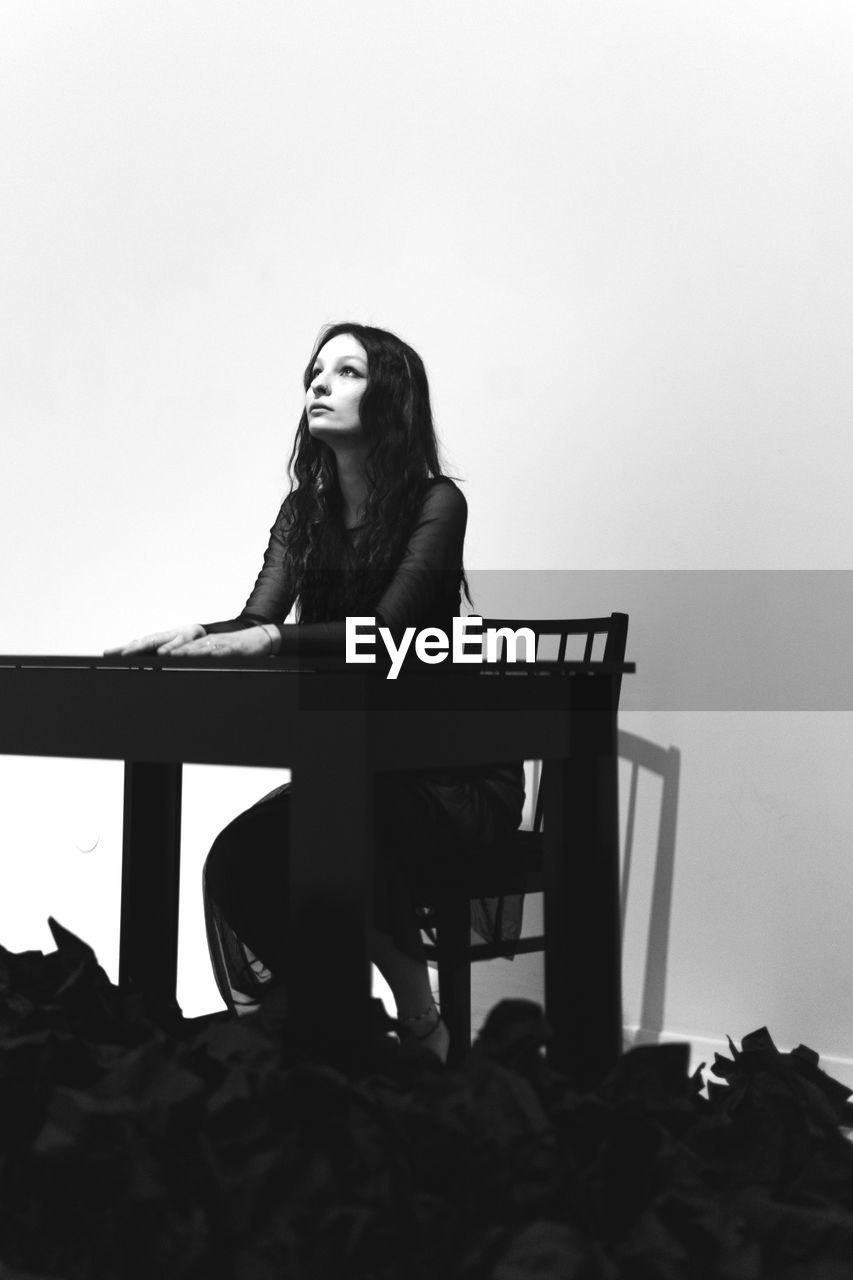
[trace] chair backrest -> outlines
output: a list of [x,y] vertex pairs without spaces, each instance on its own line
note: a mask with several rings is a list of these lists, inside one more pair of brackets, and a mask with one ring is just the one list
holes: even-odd
[[[607,616],[588,618],[565,619],[513,618],[483,618],[483,627],[516,632],[522,628],[528,628],[534,635],[537,661],[579,661],[587,664],[598,661],[622,664],[625,659],[629,618],[625,613],[615,612]],[[506,636],[499,634],[497,640],[497,655],[494,665],[501,671],[509,665],[509,648]],[[534,809],[533,831],[541,830],[543,810],[542,777],[540,773]],[[581,653],[570,650],[569,640],[573,637],[581,638],[583,646]],[[596,638],[604,636],[603,646],[596,646]],[[616,683],[617,703],[621,685],[621,680]],[[546,641],[556,641],[556,646],[546,645]],[[557,648],[555,653],[549,652],[552,647]]]
[[[613,613],[603,617],[573,619],[483,618],[483,629],[511,630],[528,629],[533,633],[536,643],[536,658],[540,661],[581,661],[588,664],[593,661],[624,662],[629,616],[623,613]],[[508,649],[505,636],[499,636],[496,665],[499,669],[506,666],[508,661]],[[583,637],[583,650],[580,655],[569,651],[569,637]],[[552,638],[557,642],[555,654],[545,653],[543,642]],[[598,636],[604,636],[604,644],[600,655],[595,652],[595,641]]]

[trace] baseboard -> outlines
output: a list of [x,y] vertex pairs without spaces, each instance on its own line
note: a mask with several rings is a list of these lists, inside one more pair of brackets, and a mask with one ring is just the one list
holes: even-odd
[[[694,1034],[669,1031],[653,1032],[634,1026],[624,1026],[623,1031],[623,1045],[627,1049],[636,1045],[658,1043],[688,1043],[690,1047],[690,1074],[703,1067],[703,1076],[708,1079],[716,1053],[731,1059],[731,1052],[727,1040],[698,1036]],[[826,1074],[853,1090],[853,1059],[821,1054],[819,1066]],[[787,1052],[796,1046],[776,1043],[781,1052]]]

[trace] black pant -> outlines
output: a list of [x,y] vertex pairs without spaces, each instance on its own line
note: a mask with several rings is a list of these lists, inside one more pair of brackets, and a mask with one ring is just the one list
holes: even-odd
[[[505,842],[520,820],[520,803],[516,802],[517,812],[472,774],[384,774],[377,779],[374,887],[374,922],[377,929],[392,936],[399,949],[419,959],[424,956],[415,908],[426,886],[442,879],[460,859],[486,857]],[[259,1000],[283,971],[287,910],[289,825],[291,786],[285,783],[236,818],[217,836],[204,866],[205,917],[213,967],[222,996],[233,1009],[235,990]]]

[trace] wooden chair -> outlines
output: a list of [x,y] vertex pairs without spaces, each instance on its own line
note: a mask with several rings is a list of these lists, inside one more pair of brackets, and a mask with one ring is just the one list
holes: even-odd
[[[503,956],[543,952],[548,944],[544,934],[502,943],[471,942],[471,902],[483,899],[498,899],[544,891],[543,794],[548,782],[548,768],[541,768],[533,804],[532,830],[517,830],[510,847],[500,856],[489,860],[488,865],[472,863],[460,868],[459,878],[430,890],[428,904],[420,910],[421,926],[430,941],[425,944],[426,956],[437,963],[440,1007],[451,1038],[451,1062],[457,1062],[471,1046],[471,964]],[[541,661],[624,662],[629,616],[615,612],[611,616],[580,619],[484,619],[484,627],[530,628],[536,638],[536,658]],[[583,644],[582,654],[568,650],[570,637],[580,637]],[[506,667],[508,654],[502,641],[497,666]],[[596,652],[596,637],[604,637],[602,652]]]

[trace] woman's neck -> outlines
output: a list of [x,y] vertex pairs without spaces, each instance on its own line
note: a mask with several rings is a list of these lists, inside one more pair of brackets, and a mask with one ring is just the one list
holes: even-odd
[[357,525],[362,518],[368,495],[368,485],[365,472],[366,448],[361,447],[356,449],[343,449],[339,448],[335,450],[337,477],[341,495],[341,514],[345,527],[349,529]]

